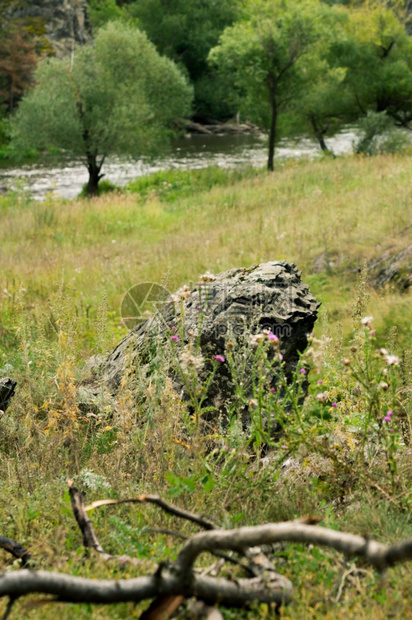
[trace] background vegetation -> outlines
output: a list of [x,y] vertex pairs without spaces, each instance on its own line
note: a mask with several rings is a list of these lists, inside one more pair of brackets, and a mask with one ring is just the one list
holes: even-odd
[[[111,193],[94,200],[63,201],[51,197],[39,204],[20,191],[0,199],[1,230],[6,231],[1,248],[1,372],[17,378],[19,393],[1,421],[1,532],[20,541],[34,553],[36,566],[98,577],[118,575],[117,569],[94,559],[82,560],[81,538],[73,523],[65,480],[69,474],[86,490],[88,499],[131,496],[144,492],[159,493],[226,526],[282,520],[316,512],[327,526],[367,533],[387,543],[411,534],[409,429],[410,401],[410,295],[390,286],[382,290],[368,286],[359,269],[382,253],[396,254],[409,244],[411,162],[407,156],[365,157],[281,164],[275,175],[249,170],[226,173],[218,169],[160,174],[134,182],[125,193]],[[228,432],[216,427],[211,437],[204,437],[164,377],[174,352],[167,346],[150,383],[138,376],[126,378],[116,403],[105,393],[88,402],[87,384],[77,389],[90,372],[88,358],[107,352],[126,333],[118,315],[122,294],[136,283],[149,280],[166,284],[172,290],[197,279],[200,273],[276,259],[296,261],[322,306],[306,368],[310,368],[310,397],[290,424],[283,442],[271,444],[272,466],[265,466],[263,439],[268,442],[257,411],[252,434],[244,433],[234,421]],[[383,617],[410,614],[410,568],[396,568],[380,588],[372,572],[352,573],[338,597],[343,568],[339,555],[294,544],[281,549],[277,567],[295,583],[295,602],[281,613],[283,618]],[[133,554],[148,560],[141,571],[150,570],[151,561],[168,557],[177,540],[149,531],[153,526],[193,531],[152,508],[104,508],[93,516],[101,541],[109,552]],[[58,607],[59,617],[138,617],[142,606],[120,605],[114,608]],[[18,607],[23,617],[56,617],[56,607],[32,608],[26,600]],[[400,367],[389,367],[375,349],[385,347],[404,361]],[[271,612],[264,607],[247,612],[234,611],[235,617],[269,617]],[[392,408],[394,434],[388,435],[383,419]],[[359,320],[373,314],[374,336]],[[365,440],[370,454],[365,462],[359,451]],[[392,387],[386,391],[378,387],[384,380]],[[11,561],[2,555],[5,568]]]
[[[193,511],[206,514],[224,527],[289,519],[315,513],[327,527],[351,530],[388,543],[411,535],[411,362],[410,296],[408,262],[398,268],[397,277],[383,287],[377,284],[382,255],[388,261],[411,250],[411,157],[390,131],[396,125],[408,130],[412,116],[412,55],[407,2],[234,1],[142,1],[89,0],[96,45],[77,50],[72,61],[56,60],[44,37],[44,23],[19,16],[15,9],[28,3],[9,0],[1,4],[0,57],[1,138],[5,155],[23,156],[22,146],[10,143],[11,133],[31,124],[33,145],[46,128],[29,120],[32,101],[43,104],[53,97],[64,111],[40,148],[55,146],[88,156],[84,148],[85,130],[95,135],[89,154],[100,159],[112,152],[139,154],[146,139],[154,148],[181,125],[194,87],[193,117],[199,120],[247,115],[276,138],[283,131],[313,131],[325,151],[325,137],[345,122],[358,122],[363,134],[353,157],[276,163],[274,174],[255,169],[171,171],[137,179],[122,191],[105,184],[99,197],[66,201],[50,195],[38,203],[19,187],[0,197],[0,375],[17,379],[18,392],[0,420],[0,531],[30,549],[36,567],[93,577],[119,577],[137,573],[83,555],[81,537],[72,517],[66,479],[72,476],[90,500],[158,493]],[[254,376],[254,412],[250,429],[243,429],[234,415],[226,429],[216,424],[206,436],[201,430],[202,405],[194,419],[167,379],[171,365],[186,373],[197,389],[196,369],[184,366],[178,348],[168,341],[153,361],[151,380],[137,372],[126,373],[116,400],[104,390],[90,390],[99,362],[126,333],[118,310],[128,288],[143,281],[159,282],[172,291],[198,280],[200,274],[273,260],[295,261],[322,307],[309,350],[302,359],[291,391],[280,399],[265,385],[266,342],[254,350],[251,368],[243,363],[251,353],[241,348],[226,360],[238,374],[239,399],[245,398],[241,376]],[[347,562],[333,552],[295,544],[274,548],[275,565],[296,584],[294,603],[279,612],[282,618],[380,618],[412,616],[410,567],[398,567],[380,579],[367,568]],[[175,557],[176,536],[152,530],[161,526],[190,535],[194,529],[147,507],[106,507],[92,515],[105,550],[141,557],[143,575],[158,561]],[[143,605],[118,605],[111,608],[49,605],[35,597],[17,603],[12,612],[26,618],[139,618]],[[133,67],[126,51],[136,45],[145,48],[150,71],[136,91],[125,90]],[[161,97],[165,70],[177,79],[179,95],[171,114],[163,113],[170,100]],[[275,611],[262,606],[240,611],[223,611],[227,618],[272,618]],[[273,440],[263,422],[269,414],[286,427],[280,442]],[[131,44],[117,56],[107,32]],[[295,397],[308,377],[310,394],[302,403]],[[95,124],[79,127],[79,104]],[[0,565],[5,571],[18,568],[1,552]]]

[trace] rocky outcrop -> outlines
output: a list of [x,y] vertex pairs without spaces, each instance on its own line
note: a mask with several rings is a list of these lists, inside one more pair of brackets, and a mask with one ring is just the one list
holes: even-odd
[[72,53],[75,45],[82,45],[92,40],[90,23],[88,19],[87,10],[87,4],[86,0],[30,0],[30,2],[22,2],[11,8],[12,16],[17,18],[32,19],[39,19],[44,25],[46,32],[46,36],[53,48],[57,56],[61,57]]
[[412,245],[411,245],[396,253],[390,250],[384,253],[376,259],[370,261],[368,268],[372,277],[372,283],[379,288],[387,286],[394,286],[403,293],[412,287]]
[[17,384],[14,380],[8,377],[0,378],[0,411],[5,412],[9,405],[10,401],[14,394],[15,388]]
[[[274,349],[274,354],[282,356],[287,377],[295,368],[299,359],[299,352],[306,350],[308,334],[312,331],[317,315],[319,304],[302,281],[296,266],[283,261],[266,263],[246,269],[233,269],[217,275],[203,274],[196,287],[184,287],[171,297],[157,314],[140,324],[127,335],[111,354],[104,365],[102,378],[113,394],[118,388],[126,368],[130,363],[142,372],[150,373],[151,356],[158,346],[173,346],[181,364],[198,372],[199,384],[205,384],[212,368],[218,362],[204,405],[212,408],[220,414],[224,414],[235,390],[227,358],[229,351],[242,345],[252,364],[253,350],[253,339],[262,333],[271,334],[274,341],[279,338],[279,348]],[[171,370],[171,377],[175,387],[183,398],[188,398],[187,387],[180,374]],[[274,387],[276,380],[275,375],[272,379]],[[199,346],[195,351],[195,341]]]

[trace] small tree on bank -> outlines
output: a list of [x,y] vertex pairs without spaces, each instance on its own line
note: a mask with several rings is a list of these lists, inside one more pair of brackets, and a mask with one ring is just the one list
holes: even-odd
[[66,150],[75,156],[81,157],[89,173],[87,196],[98,195],[98,184],[103,175],[101,171],[106,157],[111,154],[134,157],[155,154],[162,150],[174,132],[173,124],[175,120],[189,114],[193,91],[174,63],[158,54],[144,33],[120,23],[111,23],[99,31],[93,43],[77,50],[73,61],[53,59],[43,61],[35,75],[36,87],[22,100],[14,122],[14,141],[17,146],[43,149],[52,146]]
[[289,105],[298,94],[306,55],[312,51],[320,35],[322,11],[327,11],[329,7],[323,7],[318,0],[307,0],[297,3],[292,0],[269,0],[263,4],[256,0],[248,3],[249,13],[247,19],[226,29],[220,39],[220,44],[210,52],[209,61],[233,81],[239,95],[238,102],[239,108],[254,121],[269,131],[268,169],[273,171],[275,146],[279,113]]

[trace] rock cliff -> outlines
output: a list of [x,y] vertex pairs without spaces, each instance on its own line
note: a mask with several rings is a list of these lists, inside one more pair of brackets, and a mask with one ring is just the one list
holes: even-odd
[[24,2],[19,4],[11,9],[13,17],[39,19],[43,22],[46,31],[45,35],[51,44],[57,56],[60,57],[71,53],[75,45],[82,45],[92,40],[90,24],[87,13],[87,4],[85,0],[30,0],[30,2]]

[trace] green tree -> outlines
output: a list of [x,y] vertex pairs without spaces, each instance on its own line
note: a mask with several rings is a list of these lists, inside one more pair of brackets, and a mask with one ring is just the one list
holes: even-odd
[[353,109],[365,117],[369,111],[380,113],[385,112],[400,124],[408,125],[412,119],[412,40],[408,35],[404,25],[393,11],[379,6],[371,7],[366,6],[351,11],[347,27],[346,38],[336,42],[334,52],[336,66],[345,67],[346,75],[343,86],[348,89],[351,95]]
[[81,157],[89,173],[87,192],[89,196],[97,195],[99,181],[102,177],[101,170],[107,154],[137,156],[156,153],[163,148],[175,131],[173,122],[189,113],[192,96],[192,89],[173,62],[159,55],[144,33],[120,23],[111,23],[98,32],[93,45],[84,46],[76,51],[74,61],[53,59],[42,61],[35,77],[37,85],[22,101],[16,114],[13,130],[15,145],[20,146],[42,148],[53,146],[64,149]]
[[239,12],[237,0],[133,0],[126,2],[111,0],[90,0],[92,24],[99,28],[103,22],[112,19],[117,15],[121,15],[123,19],[131,21],[144,31],[160,53],[168,57],[184,69],[194,86],[195,96],[194,108],[197,114],[222,116],[229,115],[231,111],[224,100],[226,86],[217,74],[208,65],[207,59],[210,49],[216,45],[223,30],[237,18]]
[[305,58],[316,44],[322,32],[322,15],[330,9],[316,0],[307,0],[297,3],[292,0],[268,0],[262,3],[256,1],[247,3],[246,19],[226,29],[220,39],[220,44],[210,52],[209,61],[223,72],[229,80],[233,80],[238,92],[238,106],[253,120],[269,131],[269,144],[268,169],[273,171],[278,119],[279,114],[287,108],[298,94],[305,65]]
[[[349,18],[349,12],[336,7],[328,11],[324,11],[322,22],[322,35],[305,56],[305,61],[300,76],[298,91],[291,104],[288,114],[292,116],[299,129],[312,132],[318,141],[321,148],[324,152],[329,152],[325,139],[327,135],[335,133],[343,123],[354,120],[354,107],[350,93],[345,82],[347,71],[346,67],[340,66],[334,52],[337,42],[346,36],[345,31]],[[355,108],[355,116],[360,114]]]

